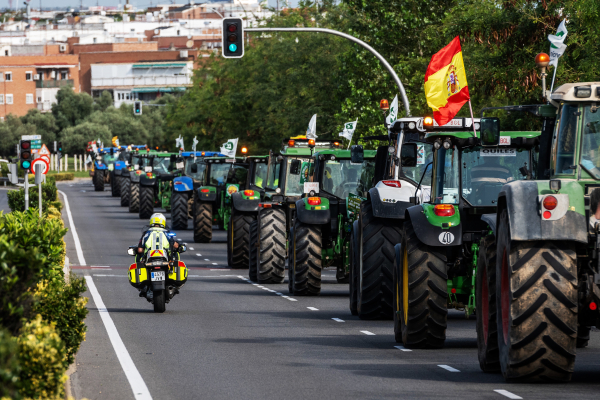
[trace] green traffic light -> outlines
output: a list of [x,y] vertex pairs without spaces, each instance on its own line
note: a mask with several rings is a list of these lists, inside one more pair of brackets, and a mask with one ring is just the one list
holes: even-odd
[[31,165],[30,161],[22,161],[21,166],[24,169],[29,169]]
[[237,50],[237,45],[232,43],[232,44],[229,45],[229,51],[232,52],[236,52]]

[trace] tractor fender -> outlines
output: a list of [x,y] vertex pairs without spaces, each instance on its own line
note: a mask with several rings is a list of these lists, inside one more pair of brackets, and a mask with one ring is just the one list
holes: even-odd
[[[558,194],[549,189],[549,181],[519,181],[511,182],[503,186],[498,198],[498,217],[503,209],[507,209],[508,213],[511,239],[518,241],[545,240],[565,240],[583,243],[588,243],[587,221],[585,215],[584,194],[582,186],[574,180],[561,180],[561,189]],[[544,195],[551,194],[559,199],[559,205],[556,210],[552,211],[556,216],[551,219],[542,219],[541,200]]]
[[493,213],[495,214],[484,214],[481,216],[481,220],[486,223],[487,223],[493,232],[494,236],[496,236],[496,234],[497,214]]
[[180,177],[175,177],[173,180],[173,190],[176,192],[184,192],[193,190],[193,181],[190,177],[184,176]]
[[120,175],[124,177],[128,177],[130,176],[130,172],[127,168],[127,167],[120,169]]
[[250,199],[244,198],[241,192],[236,192],[231,195],[233,204],[233,208],[238,211],[247,212],[258,212],[259,208],[260,196],[255,196]]
[[140,175],[140,181],[139,181],[141,186],[154,186],[157,180],[156,178],[150,178],[146,175]]
[[126,165],[124,161],[116,161],[114,165],[114,169],[117,171],[122,170],[120,169],[126,168]]
[[[198,199],[202,200],[200,201],[211,202],[216,201],[217,196],[216,189],[213,187],[201,187],[197,189],[196,188]],[[209,192],[204,192],[200,191],[203,189],[209,189]]]
[[95,171],[96,170],[107,170],[107,165],[104,163],[99,161],[95,161],[94,164]]
[[[330,202],[326,201],[327,204],[326,209],[322,209],[318,210],[309,208],[315,208],[307,204],[307,197],[299,200],[295,202],[296,212],[296,216],[300,222],[307,224],[325,224],[330,222],[330,216],[329,203]],[[322,201],[327,199],[321,197]],[[322,206],[325,208],[325,205]]]
[[406,218],[410,218],[417,238],[423,243],[429,246],[436,247],[446,247],[462,245],[462,228],[460,224],[446,228],[434,225],[429,221],[424,211],[423,205],[416,205],[408,208],[406,212]]
[[389,187],[380,182],[374,187],[370,189],[368,198],[370,198],[374,216],[379,218],[400,219],[404,219],[406,210],[415,204],[410,202],[410,198],[414,195],[415,187],[407,181],[401,180],[402,188],[395,188]]
[[131,171],[129,175],[130,179],[132,183],[139,183],[140,181],[140,176],[142,175],[138,175],[133,171]]

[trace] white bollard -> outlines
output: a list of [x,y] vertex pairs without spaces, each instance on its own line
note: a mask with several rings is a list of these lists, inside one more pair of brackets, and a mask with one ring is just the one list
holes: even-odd
[[83,155],[79,155],[79,170],[81,173],[82,169],[83,159]]
[[60,172],[61,172],[62,168],[63,159],[61,158],[59,158],[58,163],[58,167],[57,171]]
[[67,172],[68,170],[68,154],[65,154],[65,164],[64,164],[65,166],[64,171]]
[[88,172],[87,171],[87,164],[85,158],[84,159],[83,163],[84,167],[84,171]]
[[74,155],[74,172],[77,172],[77,165],[78,159],[78,155]]

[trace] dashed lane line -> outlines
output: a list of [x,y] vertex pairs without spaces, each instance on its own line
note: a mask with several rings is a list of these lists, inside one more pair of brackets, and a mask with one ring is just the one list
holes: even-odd
[[331,319],[337,322],[345,322],[344,320],[337,318],[333,318]]
[[211,261],[208,259],[203,259],[206,261]]
[[190,247],[189,249],[192,251],[194,251],[194,248]]
[[212,263],[212,265],[218,265],[218,263]]
[[399,346],[394,346],[395,348],[400,350],[404,352],[410,352],[413,350],[405,348],[404,346],[398,345]]
[[195,255],[201,257],[203,255],[199,254],[197,254]]
[[446,370],[450,372],[460,372],[460,370],[454,368],[447,365],[438,365],[438,367],[439,367]]
[[91,276],[87,275],[85,277],[87,285],[100,316],[103,322],[114,350],[133,392],[134,396],[136,400],[152,400],[152,397],[141,375],[135,365],[122,340],[112,319],[109,314],[95,285]]
[[57,191],[63,196],[64,202],[66,207],[67,215],[69,222],[70,228],[73,238],[75,244],[76,252],[79,261],[79,265],[84,266],[86,265],[86,263],[81,246],[71,212],[67,195],[63,191],[59,190]]
[[510,392],[506,390],[502,390],[498,389],[493,391],[511,399],[521,399],[523,398]]
[[369,331],[360,331],[360,332],[365,334],[366,335],[375,335],[375,334]]
[[314,307],[307,307],[308,309],[314,311],[318,311],[318,309]]
[[297,299],[284,295],[281,293],[271,289],[265,287],[256,283],[254,283],[248,279],[242,276],[238,275],[237,277],[250,284],[258,288],[274,293],[274,294],[293,302],[298,301]]

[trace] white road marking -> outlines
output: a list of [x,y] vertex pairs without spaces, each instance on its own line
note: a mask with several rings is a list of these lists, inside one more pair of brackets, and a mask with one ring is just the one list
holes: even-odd
[[[230,269],[210,269],[210,271],[230,271]],[[235,275],[230,275],[233,276]]]
[[450,372],[460,372],[460,370],[454,368],[447,365],[438,365],[438,367],[442,368]]
[[196,256],[197,256],[201,257],[202,255],[197,253]]
[[112,268],[109,266],[91,266],[91,268]]
[[113,275],[105,274],[93,274],[93,276],[102,277],[122,277],[125,275],[119,275],[111,274]]
[[407,349],[403,346],[399,345],[397,346],[393,346],[396,348],[404,352],[410,352],[413,350],[409,349]]
[[93,298],[94,302],[108,334],[109,338],[133,392],[134,396],[136,400],[152,400],[152,397],[141,375],[137,369],[122,340],[113,321],[108,312],[96,287],[91,276],[87,275],[85,277],[88,288]]
[[375,335],[375,334],[369,331],[360,331],[360,332],[365,334],[366,335]]
[[212,263],[212,265],[218,265],[218,263]]
[[208,259],[203,259],[206,261],[211,261]]
[[344,320],[337,318],[333,318],[331,319],[337,322],[345,322]]
[[84,266],[86,265],[86,263],[81,246],[75,226],[73,220],[71,212],[69,205],[68,198],[66,194],[60,190],[57,191],[63,196],[69,222],[70,229],[72,234],[79,262],[79,265]]
[[195,249],[191,247],[189,249],[193,251]]
[[290,297],[285,296],[281,296],[287,299],[288,300],[292,301],[296,301],[298,300]]
[[493,390],[496,392],[502,395],[511,399],[521,399],[523,398],[510,392],[506,390]]
[[[242,276],[237,275],[237,277],[254,286],[273,293],[277,295],[290,301],[298,301],[297,299],[284,295],[281,293],[271,289],[250,281],[250,280]],[[227,275],[230,276],[236,276],[234,275]]]
[[318,311],[318,309],[314,307],[307,307],[308,309],[314,311]]

